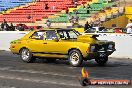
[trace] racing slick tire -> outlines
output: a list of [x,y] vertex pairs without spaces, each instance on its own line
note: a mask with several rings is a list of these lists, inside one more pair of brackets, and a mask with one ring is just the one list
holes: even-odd
[[70,51],[69,54],[68,58],[69,62],[72,66],[76,67],[81,65],[83,60],[83,57],[80,51],[75,49],[74,49]]
[[99,57],[94,60],[101,66],[104,66],[106,64],[108,60],[108,56],[104,56],[106,57]]
[[23,48],[22,50],[21,48],[20,55],[21,58],[24,62],[31,63],[35,62],[36,58],[34,57],[33,56],[31,52],[26,48]]

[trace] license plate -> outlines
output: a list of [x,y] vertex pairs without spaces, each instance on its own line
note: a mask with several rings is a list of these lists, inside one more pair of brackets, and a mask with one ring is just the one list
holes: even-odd
[[100,58],[101,57],[105,57],[106,55],[106,53],[99,53]]

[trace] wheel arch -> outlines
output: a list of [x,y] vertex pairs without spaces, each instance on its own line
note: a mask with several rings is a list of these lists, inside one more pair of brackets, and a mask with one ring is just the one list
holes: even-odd
[[21,50],[24,49],[29,49],[26,47],[21,47],[23,48],[20,48],[19,53],[20,55]]
[[77,48],[72,48],[68,50],[68,55],[70,51],[74,50],[78,50],[81,54],[83,57],[81,50]]

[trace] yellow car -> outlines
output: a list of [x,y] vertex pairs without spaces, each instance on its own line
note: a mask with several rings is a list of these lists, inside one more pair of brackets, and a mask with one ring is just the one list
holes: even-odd
[[80,33],[73,29],[63,29],[60,28],[56,29],[48,29],[31,31],[22,38],[11,42],[10,47],[11,52],[15,54],[19,54],[21,58],[23,61],[28,63],[30,62],[34,62],[36,58],[44,58],[48,61],[54,61],[57,59],[68,59],[70,64],[73,66],[79,66],[82,64],[83,60],[88,60],[95,59],[96,62],[100,65],[104,65],[108,60],[108,56],[112,54],[115,50],[115,43],[111,41],[109,41],[103,40],[105,41],[99,40],[97,39],[98,35],[81,35]]

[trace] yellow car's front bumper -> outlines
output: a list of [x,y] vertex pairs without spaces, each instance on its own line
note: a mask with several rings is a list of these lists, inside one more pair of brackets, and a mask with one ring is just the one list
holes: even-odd
[[10,48],[10,51],[14,54],[19,54],[19,51],[15,44],[11,44],[9,50]]

